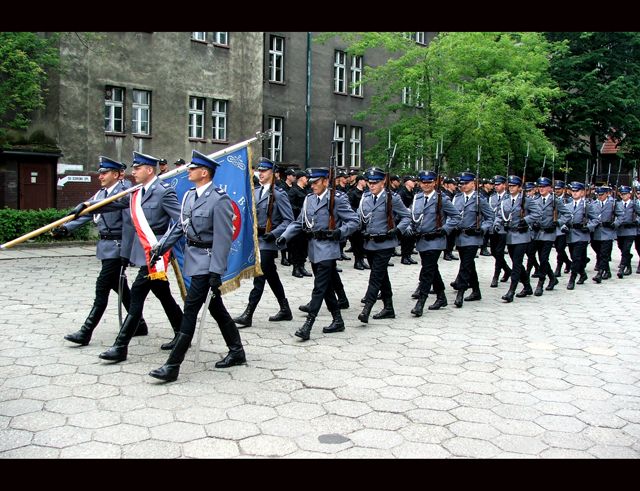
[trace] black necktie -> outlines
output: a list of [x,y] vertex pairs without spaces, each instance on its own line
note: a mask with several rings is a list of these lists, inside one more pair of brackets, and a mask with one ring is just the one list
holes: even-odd
[[144,197],[146,189],[143,187],[141,193],[142,197]]
[[465,196],[465,204],[467,204],[469,200],[469,196]]
[[317,196],[317,205],[319,205],[321,200],[320,196]]
[[543,197],[542,203],[543,201],[543,206],[546,205],[546,197]]
[[512,209],[515,205],[515,198],[512,198]]
[[374,195],[373,200],[373,205],[375,206],[377,201],[377,197],[378,196]]
[[576,210],[577,206],[577,202],[574,202],[574,212]]

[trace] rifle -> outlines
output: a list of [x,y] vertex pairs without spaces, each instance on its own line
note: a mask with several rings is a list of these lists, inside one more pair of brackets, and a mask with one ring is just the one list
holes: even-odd
[[543,163],[541,171],[540,177],[543,177],[546,164],[546,153],[543,160]]
[[609,186],[610,186],[610,181],[611,163],[611,159],[609,162],[607,176],[607,180],[606,185]]
[[392,203],[392,193],[390,185],[390,175],[393,158],[394,158],[397,146],[397,143],[395,144],[392,152],[391,153],[390,142],[391,135],[389,130],[389,145],[387,150],[388,154],[388,159],[386,169],[385,184],[384,184],[387,195],[386,202],[387,223],[388,231],[389,231],[395,228],[395,223],[393,218]]
[[553,219],[554,223],[557,223],[558,219],[558,212],[556,200],[557,198],[555,194],[555,153],[554,153],[552,161],[552,190],[551,194],[553,198],[552,206],[553,212]]
[[328,206],[329,218],[328,229],[333,231],[336,227],[336,223],[334,215],[335,199],[335,188],[336,168],[337,164],[336,157],[336,147],[337,143],[336,139],[337,129],[337,121],[334,119],[334,132],[331,144],[332,151],[330,159],[329,178],[330,193]]
[[442,218],[441,214],[442,206],[442,193],[440,188],[441,184],[441,180],[440,171],[443,154],[443,138],[441,138],[439,153],[438,150],[438,146],[436,149],[436,153],[437,157],[436,162],[436,186],[435,188],[437,193],[436,214],[436,228],[439,229],[442,227]]
[[481,147],[479,144],[477,150],[476,175],[476,183],[475,181],[476,187],[476,231],[479,232],[481,227],[480,226],[480,202],[479,185],[480,163],[481,151]]
[[587,222],[587,211],[586,204],[587,206],[586,195],[586,190],[588,186],[588,181],[587,183],[589,171],[590,158],[587,158],[585,173],[585,195],[584,206],[582,223],[583,227],[586,226]]
[[506,173],[507,177],[509,176],[510,172],[510,153],[508,152],[507,158]]
[[617,199],[618,195],[618,187],[621,169],[622,163],[622,159],[619,160],[619,165],[617,175],[615,189],[616,189],[614,198]]
[[276,167],[274,163],[272,170],[272,173],[270,195],[268,199],[267,214],[267,219],[265,229],[265,234],[271,232],[272,228],[272,218],[273,208],[275,203],[276,197],[275,189],[276,179]]
[[[39,228],[10,241],[0,245],[0,250],[6,249],[42,234],[56,227],[73,220],[74,218],[71,214]],[[235,144],[231,146],[209,155],[212,158],[221,158],[242,148],[256,141],[271,137],[272,131],[269,130],[265,132],[256,132],[256,136],[244,141]],[[143,184],[138,184],[88,207],[81,212],[79,216],[85,215],[94,210],[134,192],[143,187]],[[179,174],[187,171],[187,166],[181,166],[158,176],[159,180],[167,180]]]
[[525,214],[525,198],[526,194],[525,191],[526,173],[526,169],[529,156],[530,145],[528,141],[527,148],[527,153],[525,157],[523,170],[522,185],[522,196],[521,201],[520,218],[524,218]]

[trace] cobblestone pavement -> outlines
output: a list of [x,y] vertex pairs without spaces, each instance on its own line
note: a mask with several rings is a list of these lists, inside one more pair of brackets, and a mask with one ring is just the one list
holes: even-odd
[[[294,314],[294,322],[270,323],[266,319],[279,308],[268,288],[254,316],[254,326],[241,331],[249,364],[225,370],[213,368],[227,350],[212,318],[207,320],[199,363],[194,366],[194,349],[189,350],[177,382],[164,384],[146,374],[165,362],[167,354],[158,348],[172,333],[158,300],[151,294],[144,310],[151,334],[133,339],[126,362],[108,365],[96,356],[113,342],[117,333],[116,295],[112,294],[110,305],[89,346],[78,347],[63,340],[64,335],[78,329],[91,307],[99,264],[92,246],[0,250],[0,458],[232,458],[236,457],[351,458],[637,458],[640,454],[640,275],[634,274],[621,280],[614,277],[599,286],[590,280],[568,292],[564,273],[555,291],[505,304],[499,299],[508,287],[488,288],[493,266],[492,257],[477,258],[483,300],[454,308],[452,290],[447,286],[449,306],[414,319],[409,313],[420,267],[401,265],[398,257],[391,269],[397,319],[360,323],[357,319],[369,272],[353,270],[353,261],[339,262],[352,307],[342,312],[348,329],[338,334],[322,334],[331,317],[323,306],[308,343],[292,336],[305,317],[296,307],[309,301],[313,278],[295,279],[289,269],[278,265]],[[224,297],[232,316],[242,313],[252,283],[245,280],[240,289]],[[446,285],[454,278],[460,261],[439,261]],[[614,245],[612,270],[619,262],[619,252]]]

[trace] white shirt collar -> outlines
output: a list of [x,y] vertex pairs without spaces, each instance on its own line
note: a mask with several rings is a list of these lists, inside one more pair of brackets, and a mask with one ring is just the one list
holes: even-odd
[[329,188],[326,188],[324,192],[320,195],[317,195],[318,200],[321,201],[325,196],[328,192]]
[[155,182],[158,178],[156,175],[150,182],[145,185],[144,184],[145,194],[149,189]]
[[117,180],[115,184],[110,187],[106,189],[107,193],[107,195],[109,195],[121,181]]
[[435,188],[432,192],[427,195],[425,195],[426,199],[429,200],[430,200],[432,196],[436,193]]
[[212,183],[212,181],[209,181],[209,182],[199,187],[196,187],[196,189],[197,197],[201,197],[202,195],[208,187],[210,187]]
[[271,183],[267,183],[262,186],[263,187],[262,194],[263,194],[269,191],[270,187],[271,187]]

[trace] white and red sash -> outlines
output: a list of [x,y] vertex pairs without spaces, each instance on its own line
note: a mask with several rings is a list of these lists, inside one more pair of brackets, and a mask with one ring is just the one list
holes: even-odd
[[162,261],[157,261],[152,267],[149,263],[151,254],[151,249],[158,241],[150,226],[141,206],[141,202],[142,198],[140,189],[133,193],[130,203],[130,210],[133,223],[138,236],[142,244],[145,254],[145,258],[148,268],[149,274],[148,276],[150,280],[158,279],[168,281],[167,274],[168,262],[169,264],[170,251],[167,251],[162,257]]

